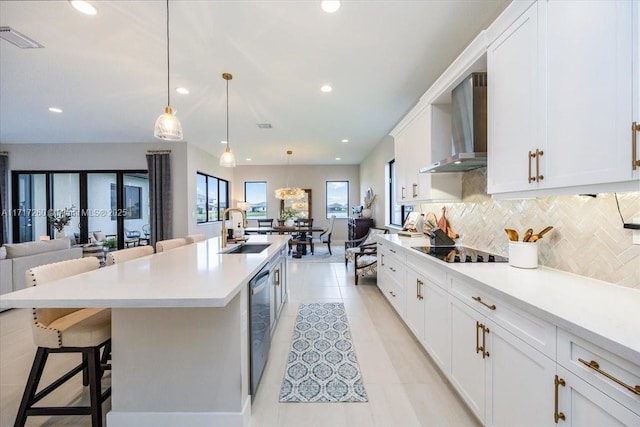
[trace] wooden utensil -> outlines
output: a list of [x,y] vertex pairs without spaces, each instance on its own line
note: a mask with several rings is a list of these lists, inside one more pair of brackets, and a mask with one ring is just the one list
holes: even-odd
[[545,234],[554,228],[551,226],[547,226],[547,227],[540,231],[539,233],[533,234],[529,240],[529,242],[534,242],[542,238],[544,234]]
[[518,232],[512,229],[505,229],[505,231],[508,236],[510,241],[518,241],[519,237]]
[[527,229],[523,237],[523,242],[529,242],[531,237],[533,234],[533,230],[534,229],[530,228],[528,229]]

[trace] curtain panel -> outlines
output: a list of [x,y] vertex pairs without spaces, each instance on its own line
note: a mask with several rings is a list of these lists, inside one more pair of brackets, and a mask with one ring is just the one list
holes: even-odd
[[150,243],[154,248],[157,241],[169,239],[173,237],[173,232],[172,228],[173,220],[173,203],[171,173],[170,160],[170,154],[166,152],[160,153],[150,153],[146,155],[148,169],[149,181],[150,225]]
[[8,242],[9,215],[8,198],[8,155],[5,153],[0,153],[0,207],[1,211],[0,240],[0,245]]

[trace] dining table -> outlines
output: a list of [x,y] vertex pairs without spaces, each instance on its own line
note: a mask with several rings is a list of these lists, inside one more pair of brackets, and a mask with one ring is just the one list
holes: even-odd
[[245,234],[273,234],[275,233],[280,234],[303,233],[309,233],[310,236],[315,232],[323,232],[325,228],[312,226],[313,227],[300,227],[292,226],[294,227],[280,226],[273,226],[271,227],[248,227],[244,229]]

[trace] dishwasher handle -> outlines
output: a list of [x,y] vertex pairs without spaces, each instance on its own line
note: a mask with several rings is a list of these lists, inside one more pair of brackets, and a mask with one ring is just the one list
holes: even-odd
[[255,287],[252,287],[251,290],[251,294],[252,296],[257,294],[264,290],[266,288],[267,284],[268,283],[264,282],[263,283]]

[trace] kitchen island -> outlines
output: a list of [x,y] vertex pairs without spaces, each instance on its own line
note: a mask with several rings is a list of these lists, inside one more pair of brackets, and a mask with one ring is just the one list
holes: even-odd
[[57,307],[108,307],[112,309],[112,410],[106,415],[109,426],[155,426],[160,425],[185,426],[214,425],[237,426],[248,425],[251,409],[251,400],[249,395],[248,302],[247,288],[249,280],[271,260],[277,259],[289,236],[252,236],[249,243],[271,243],[268,248],[257,254],[222,254],[219,237],[71,277],[66,279],[4,295],[0,298],[0,308]]

